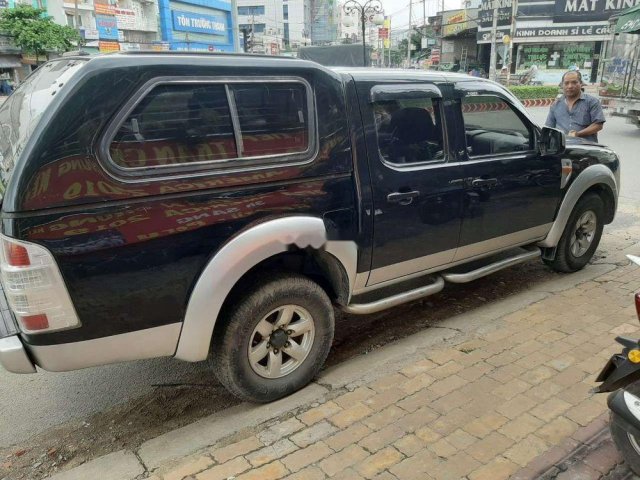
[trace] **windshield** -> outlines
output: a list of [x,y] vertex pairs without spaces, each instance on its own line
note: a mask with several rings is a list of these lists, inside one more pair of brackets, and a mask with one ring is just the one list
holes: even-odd
[[73,58],[64,59],[49,62],[41,66],[26,79],[0,107],[0,202],[4,196],[5,189],[16,163],[20,161],[20,155],[43,113],[51,103],[57,93],[87,61]]

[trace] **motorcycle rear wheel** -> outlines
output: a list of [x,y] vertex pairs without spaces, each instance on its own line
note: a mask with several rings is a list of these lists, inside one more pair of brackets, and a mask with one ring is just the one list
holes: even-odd
[[640,475],[640,438],[637,437],[628,432],[623,426],[624,422],[619,416],[612,412],[610,412],[610,432],[617,447],[629,467],[636,475]]

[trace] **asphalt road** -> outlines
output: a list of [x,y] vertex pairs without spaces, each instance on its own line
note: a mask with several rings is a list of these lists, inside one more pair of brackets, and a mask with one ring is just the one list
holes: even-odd
[[[190,364],[169,359],[157,359],[88,369],[80,371],[64,373],[52,373],[41,371],[35,375],[13,375],[0,368],[0,448],[22,443],[30,437],[73,420],[80,420],[125,402],[151,394],[157,384],[170,384],[209,375],[205,364]],[[640,202],[640,128],[626,124],[621,118],[610,118],[600,136],[601,142],[614,148],[622,157],[622,196]],[[533,117],[541,124],[544,120],[548,109],[532,109]]]

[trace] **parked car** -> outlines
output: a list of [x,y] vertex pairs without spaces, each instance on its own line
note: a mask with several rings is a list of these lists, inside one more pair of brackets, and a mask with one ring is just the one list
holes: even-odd
[[462,74],[402,70],[330,69],[303,60],[243,55],[121,53],[94,57],[67,57],[44,64],[0,106],[0,176],[3,194],[0,268],[7,302],[0,325],[0,361],[10,372],[65,371],[115,362],[165,356],[195,363],[209,359],[222,384],[241,398],[265,403],[291,393],[309,383],[324,364],[334,333],[334,305],[352,314],[372,313],[441,291],[446,282],[465,283],[509,266],[539,257],[557,271],[570,272],[583,268],[596,250],[604,225],[613,220],[618,198],[619,159],[610,148],[578,141],[566,146],[562,132],[537,126],[515,97],[498,84]]

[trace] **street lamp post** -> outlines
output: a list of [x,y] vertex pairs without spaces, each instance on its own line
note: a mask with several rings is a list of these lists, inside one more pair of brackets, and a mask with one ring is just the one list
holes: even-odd
[[368,63],[367,61],[366,48],[366,25],[367,17],[373,15],[373,23],[380,25],[384,22],[384,18],[381,15],[383,8],[380,0],[368,0],[362,4],[361,2],[356,0],[348,0],[343,6],[344,12],[349,15],[354,12],[358,13],[360,18],[362,30],[363,56],[363,65],[366,67]]

